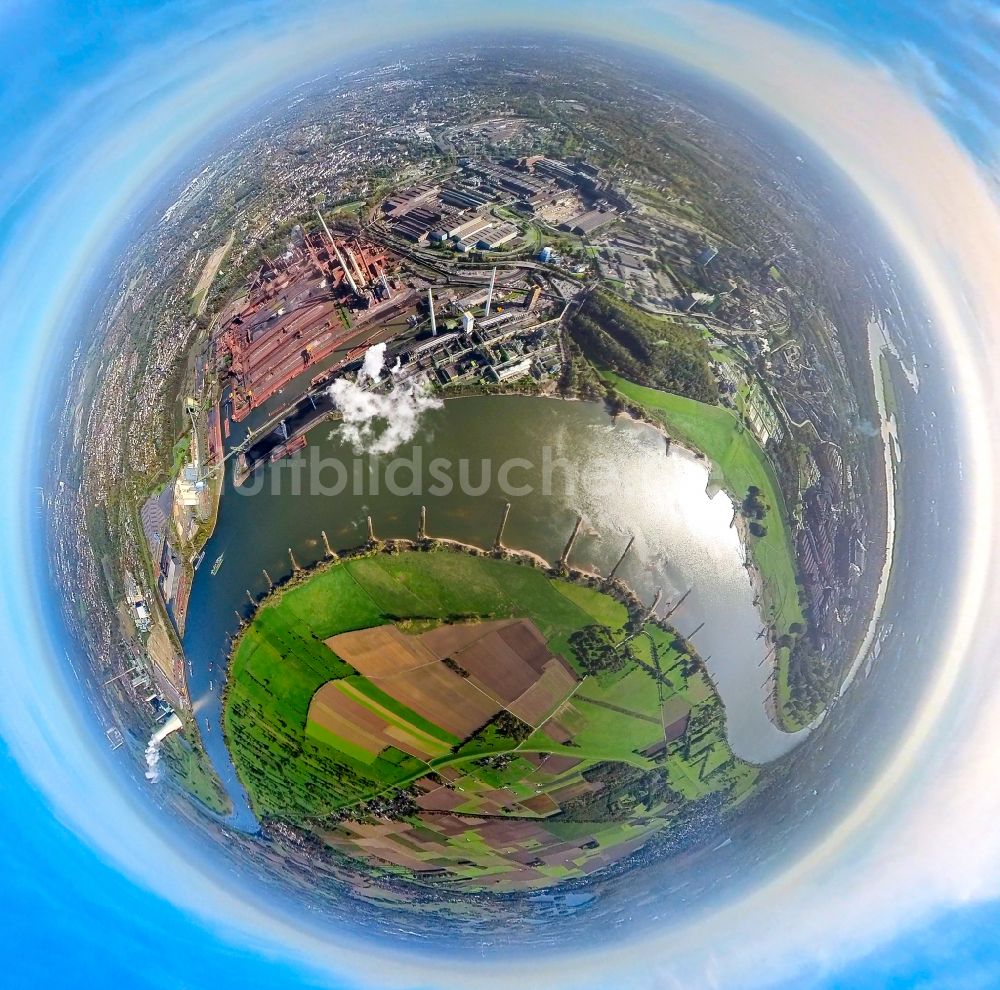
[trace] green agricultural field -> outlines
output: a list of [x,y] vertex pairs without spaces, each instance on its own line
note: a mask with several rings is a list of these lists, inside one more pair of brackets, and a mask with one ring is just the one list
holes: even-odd
[[613,631],[623,630],[628,618],[627,609],[619,602],[610,596],[602,593],[596,589],[566,581],[553,582],[556,589],[590,616],[596,622],[607,627]]
[[[331,564],[267,602],[239,640],[233,656],[223,721],[234,761],[258,816],[285,819],[314,830],[346,854],[364,859],[370,846],[356,847],[351,818],[375,801],[385,838],[377,859],[395,870],[443,869],[457,878],[501,889],[544,885],[560,877],[586,871],[588,862],[664,828],[683,805],[720,791],[729,802],[739,800],[756,779],[756,769],[735,760],[725,740],[723,711],[696,658],[678,651],[674,634],[651,625],[629,642],[624,639],[628,616],[626,605],[599,590],[514,562],[442,550],[374,555]],[[424,673],[404,684],[395,659],[372,680],[336,656],[324,641],[339,634],[368,629],[374,632],[338,641],[359,666],[369,662],[359,642],[381,644],[407,658],[408,643],[442,625],[459,624],[447,637],[486,635],[476,629],[523,628],[491,620],[529,620],[548,646],[548,664],[561,665],[564,688],[530,725],[504,708],[464,739],[430,720]],[[528,867],[511,856],[511,849],[564,848],[563,834],[580,839],[570,864]],[[430,661],[459,691],[483,692],[461,665],[464,652]],[[579,636],[602,628],[607,670],[581,663]],[[442,810],[477,817],[459,839],[440,831]],[[522,846],[506,832],[494,839],[491,821],[535,821]],[[309,708],[314,696],[323,698],[319,725]],[[560,826],[539,840],[539,824]],[[380,742],[389,736],[404,748]]]
[[231,670],[224,722],[234,753],[234,760],[258,813],[283,815],[296,819],[329,813],[339,806],[373,796],[408,776],[397,766],[342,759],[305,728],[310,699],[324,682],[356,673],[324,646],[324,640],[342,632],[380,625],[390,621],[432,619],[436,622],[472,616],[495,618],[531,614],[556,651],[571,657],[567,635],[590,622],[590,617],[557,591],[543,573],[517,565],[447,553],[367,557],[322,571],[303,584],[286,591],[262,609],[240,639]]
[[364,677],[350,676],[337,681],[338,688],[345,694],[361,701],[369,710],[376,711],[400,725],[416,730],[448,751],[460,743],[462,740],[422,717],[373,684]]

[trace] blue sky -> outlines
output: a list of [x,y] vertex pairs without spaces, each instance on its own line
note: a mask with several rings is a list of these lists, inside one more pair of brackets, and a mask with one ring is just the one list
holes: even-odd
[[193,922],[190,916],[142,890],[102,860],[71,831],[58,822],[35,788],[25,779],[5,748],[0,747],[0,821],[4,822],[0,861],[0,899],[0,944],[5,960],[5,985],[12,988],[81,985],[172,990],[207,987],[309,986],[300,972],[224,943]]
[[829,977],[822,986],[847,990],[978,990],[990,990],[1000,985],[1000,954],[995,933],[1000,929],[1000,904],[992,902],[947,913],[935,919],[932,924],[921,926]]
[[[140,189],[150,176],[164,177],[184,153],[190,94],[209,73],[230,32],[266,46],[290,11],[307,12],[316,4],[256,2],[14,3],[0,8],[0,251],[6,263],[7,326],[31,326],[24,296],[43,304],[52,336],[79,314],[74,311],[94,256],[119,221],[131,180]],[[213,934],[188,913],[149,892],[158,872],[173,868],[150,859],[163,851],[146,837],[123,830],[117,837],[121,859],[146,862],[150,876],[127,878],[106,852],[98,853],[67,808],[54,808],[13,759],[37,751],[33,774],[69,788],[67,801],[108,793],[108,781],[82,781],[74,791],[59,774],[59,750],[45,750],[30,730],[31,715],[14,711],[26,688],[16,663],[32,656],[31,676],[59,692],[59,672],[39,667],[49,646],[41,626],[26,634],[24,617],[32,608],[15,566],[0,574],[0,629],[12,658],[0,672],[0,726],[11,734],[0,753],[0,901],[4,905],[0,941],[13,986],[46,986],[72,979],[135,987],[308,986],[301,971]],[[923,100],[981,162],[991,166],[996,157],[1000,101],[997,64],[1000,26],[996,5],[974,0],[831,3],[745,0],[741,7],[882,67]],[[1000,984],[1000,952],[994,944],[1000,911],[992,902],[943,913],[932,923],[906,930],[856,963],[830,958],[817,987],[986,987]],[[45,354],[38,338],[26,332],[10,342],[0,374],[15,445],[29,433],[33,382]],[[0,532],[8,560],[21,560],[28,547],[14,536],[24,518],[23,491],[0,493]],[[78,254],[51,252],[49,266],[15,283],[21,241],[33,235],[41,248],[48,238],[62,237]],[[237,108],[205,86],[206,121],[219,120]],[[95,165],[87,161],[88,144],[103,142],[121,153]],[[110,140],[118,119],[136,125],[117,145]],[[551,19],[575,10],[570,2],[546,7]],[[417,5],[398,1],[392,11],[414,15]],[[275,80],[293,71],[294,59],[275,69]],[[143,137],[143,108],[149,107],[150,134]],[[255,93],[249,85],[237,91],[249,100]]]
[[914,87],[973,152],[991,162],[996,155],[998,123],[1000,119],[1000,87],[996,86],[1000,65],[1000,6],[992,0],[936,0],[922,3],[911,0],[874,0],[870,2],[824,2],[820,0],[741,0],[741,7],[814,34],[855,53],[863,51],[892,69],[902,81]]

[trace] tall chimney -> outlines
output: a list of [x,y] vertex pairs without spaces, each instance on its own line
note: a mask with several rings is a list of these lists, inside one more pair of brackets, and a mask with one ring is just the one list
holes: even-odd
[[431,287],[428,285],[428,301],[431,325],[431,335],[436,336],[437,332],[433,296]]
[[484,313],[484,319],[489,317],[491,310],[493,296],[496,276],[497,272],[497,268],[495,267],[492,273],[490,285]]

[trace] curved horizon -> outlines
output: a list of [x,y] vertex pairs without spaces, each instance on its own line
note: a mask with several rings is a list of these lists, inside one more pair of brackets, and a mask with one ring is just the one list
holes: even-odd
[[[952,908],[1000,896],[1000,840],[993,835],[1000,797],[990,762],[991,725],[1000,714],[1000,689],[990,677],[997,641],[1000,560],[994,527],[995,473],[1000,440],[980,429],[1000,414],[992,384],[1000,375],[1000,315],[990,260],[1000,257],[1000,209],[989,172],[887,68],[738,10],[705,3],[630,4],[608,26],[598,4],[572,4],[572,33],[593,41],[611,40],[668,58],[758,106],[822,151],[864,199],[918,284],[956,392],[964,502],[953,510],[966,521],[955,554],[965,567],[941,635],[949,645],[936,659],[907,733],[851,812],[806,854],[784,865],[768,884],[666,935],[561,958],[481,963],[407,951],[381,942],[374,970],[367,940],[351,938],[340,945],[277,920],[220,882],[215,864],[189,862],[110,765],[68,686],[50,604],[34,597],[47,584],[32,486],[44,466],[43,415],[37,399],[51,395],[44,381],[92,317],[96,292],[132,222],[141,222],[210,144],[261,101],[366,50],[475,30],[556,31],[570,13],[565,3],[541,10],[519,3],[488,9],[447,2],[429,12],[387,2],[393,25],[367,28],[342,5],[337,19],[303,4],[283,16],[266,4],[259,24],[232,8],[158,40],[158,73],[148,72],[150,52],[136,44],[132,57],[109,67],[57,107],[39,109],[24,150],[2,170],[0,237],[5,259],[0,286],[19,336],[1,373],[11,409],[12,460],[29,484],[6,485],[0,495],[0,515],[8,565],[1,580],[0,631],[19,651],[5,669],[0,728],[7,750],[54,815],[136,885],[144,899],[168,901],[222,940],[284,967],[285,978],[349,986],[491,986],[543,978],[548,986],[610,986],[629,972],[632,986],[764,985],[795,978],[837,952],[840,966]],[[56,148],[82,113],[88,126],[69,147]],[[959,812],[942,820],[944,804]],[[246,64],[262,66],[248,79]]]

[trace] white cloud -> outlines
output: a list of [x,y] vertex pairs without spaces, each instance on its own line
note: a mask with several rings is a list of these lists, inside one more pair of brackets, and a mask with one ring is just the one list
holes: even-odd
[[959,101],[958,93],[952,84],[946,77],[933,58],[911,41],[904,41],[899,46],[899,55],[893,67],[901,80],[931,105],[950,108],[954,107]]

